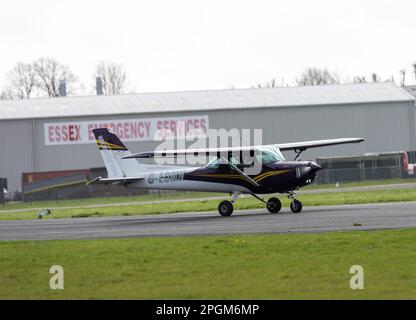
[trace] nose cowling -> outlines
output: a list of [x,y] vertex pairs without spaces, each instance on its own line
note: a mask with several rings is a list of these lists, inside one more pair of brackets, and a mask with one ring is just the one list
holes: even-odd
[[312,172],[316,172],[322,169],[323,168],[316,163],[317,162],[311,161],[308,166],[310,167]]
[[303,177],[311,175],[313,175],[322,168],[316,163],[312,161],[311,161],[307,163],[300,167],[300,176]]
[[318,164],[312,161],[308,161],[310,162],[304,163],[300,168],[299,166],[297,174],[298,182],[298,186],[304,186],[310,184],[315,179],[317,171],[319,171],[321,168]]

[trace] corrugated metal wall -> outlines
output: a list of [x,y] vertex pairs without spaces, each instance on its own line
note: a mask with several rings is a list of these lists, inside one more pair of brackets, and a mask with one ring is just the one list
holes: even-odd
[[8,181],[8,187],[10,191],[14,191],[21,187],[21,174],[25,171],[34,171],[33,141],[32,126],[36,124],[30,120],[19,120],[17,121],[0,121],[0,143],[1,147],[0,154],[0,177],[5,177]]
[[[26,171],[42,171],[76,169],[84,169],[103,165],[96,147],[92,144],[74,145],[46,146],[44,140],[44,123],[48,122],[138,118],[161,117],[203,114],[209,115],[210,128],[263,128],[263,144],[344,137],[365,137],[367,142],[357,145],[348,145],[309,150],[302,155],[302,159],[314,159],[318,157],[349,155],[358,155],[367,152],[381,152],[405,150],[415,150],[414,116],[414,106],[407,102],[387,103],[355,105],[323,106],[311,106],[282,108],[246,109],[237,111],[227,110],[205,112],[157,114],[135,115],[85,117],[73,118],[37,120],[5,121],[0,121],[0,139],[3,147],[0,168],[0,175],[8,178],[10,191],[16,190],[20,186],[21,172]],[[131,151],[136,152],[155,149],[156,143],[151,141],[125,143]],[[33,122],[35,135],[32,140],[32,124]],[[292,158],[293,154],[287,154],[288,159]]]

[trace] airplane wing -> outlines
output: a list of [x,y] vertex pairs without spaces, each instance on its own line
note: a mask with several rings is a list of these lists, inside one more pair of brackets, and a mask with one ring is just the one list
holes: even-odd
[[[144,158],[165,157],[173,157],[189,155],[208,155],[206,156],[230,152],[230,153],[234,152],[245,151],[252,151],[257,150],[263,148],[267,148],[267,146],[238,146],[240,147],[216,148],[212,148],[190,149],[166,150],[162,151],[152,151],[136,153],[131,155],[125,156],[121,159],[140,158]],[[269,146],[272,147],[272,145]]]
[[365,138],[338,138],[340,139],[335,139],[319,140],[299,142],[289,143],[280,144],[276,145],[281,151],[294,150],[305,150],[311,148],[321,147],[328,146],[343,144],[354,143],[359,143],[365,140],[363,139]]
[[307,149],[312,148],[328,146],[351,143],[358,143],[365,140],[362,138],[342,138],[336,139],[319,140],[299,142],[270,145],[252,146],[245,146],[222,148],[212,148],[190,149],[167,150],[161,151],[152,151],[136,153],[123,157],[123,159],[140,158],[169,157],[173,157],[189,155],[194,155],[196,156],[205,154],[206,156],[226,153],[241,152],[239,151],[246,152],[271,148],[278,148],[282,151],[290,150],[303,151]]
[[104,178],[98,177],[94,179],[88,182],[87,181],[87,185],[96,184],[107,184],[105,185],[112,184],[128,184],[142,179],[145,177],[131,177],[111,178]]

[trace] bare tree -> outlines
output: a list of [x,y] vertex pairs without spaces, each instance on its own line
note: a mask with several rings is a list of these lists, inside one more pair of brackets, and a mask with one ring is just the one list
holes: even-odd
[[2,90],[0,94],[0,100],[10,100],[14,99],[14,97],[12,91],[11,92],[10,88],[6,88]]
[[31,95],[34,89],[37,85],[37,80],[36,75],[34,71],[33,65],[29,63],[18,62],[13,68],[7,75],[8,83],[9,81],[8,87],[5,94],[12,98],[25,99],[30,98]]
[[271,80],[264,83],[259,83],[254,87],[261,88],[273,88],[278,86],[277,83],[276,79],[274,78],[271,79]]
[[372,73],[371,76],[372,82],[375,83],[381,82],[381,79],[379,75],[375,73]]
[[70,93],[74,91],[74,86],[77,80],[75,76],[70,70],[68,66],[60,63],[52,58],[45,58],[43,57],[36,60],[33,64],[34,71],[39,81],[39,88],[46,94],[50,97],[59,97],[59,85],[61,80],[65,80],[67,93]]
[[366,80],[365,76],[354,76],[353,79],[353,83],[367,83],[367,78]]
[[259,82],[256,86],[252,86],[252,88],[273,88],[282,87],[286,86],[284,78],[281,79],[280,83],[277,82],[279,81],[275,78],[272,78],[272,79],[266,82],[260,83]]
[[311,67],[304,70],[300,78],[297,79],[296,82],[298,86],[316,85],[340,84],[339,77],[336,73],[332,72],[325,68],[323,69]]
[[96,71],[94,76],[95,78],[100,77],[102,81],[102,87],[104,95],[114,95],[119,94],[124,92],[126,84],[127,78],[126,73],[121,64],[111,62],[107,62],[101,61],[103,62],[98,63],[96,67]]

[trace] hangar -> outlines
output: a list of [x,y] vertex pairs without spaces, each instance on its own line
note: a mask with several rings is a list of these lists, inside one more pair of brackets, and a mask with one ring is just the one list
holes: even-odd
[[2,148],[0,159],[0,177],[8,178],[8,188],[10,192],[20,189],[22,172],[32,172],[83,169],[103,166],[89,129],[110,124],[122,137],[130,149],[135,152],[154,149],[158,143],[153,140],[155,132],[163,128],[179,137],[203,134],[207,129],[258,128],[263,129],[263,143],[267,144],[341,137],[365,137],[366,143],[307,151],[301,157],[305,159],[314,159],[318,157],[358,155],[371,152],[408,151],[416,150],[416,121],[414,97],[403,89],[390,82],[378,83],[276,88],[259,88],[131,94],[112,96],[83,96],[21,100],[0,101],[0,141]]

